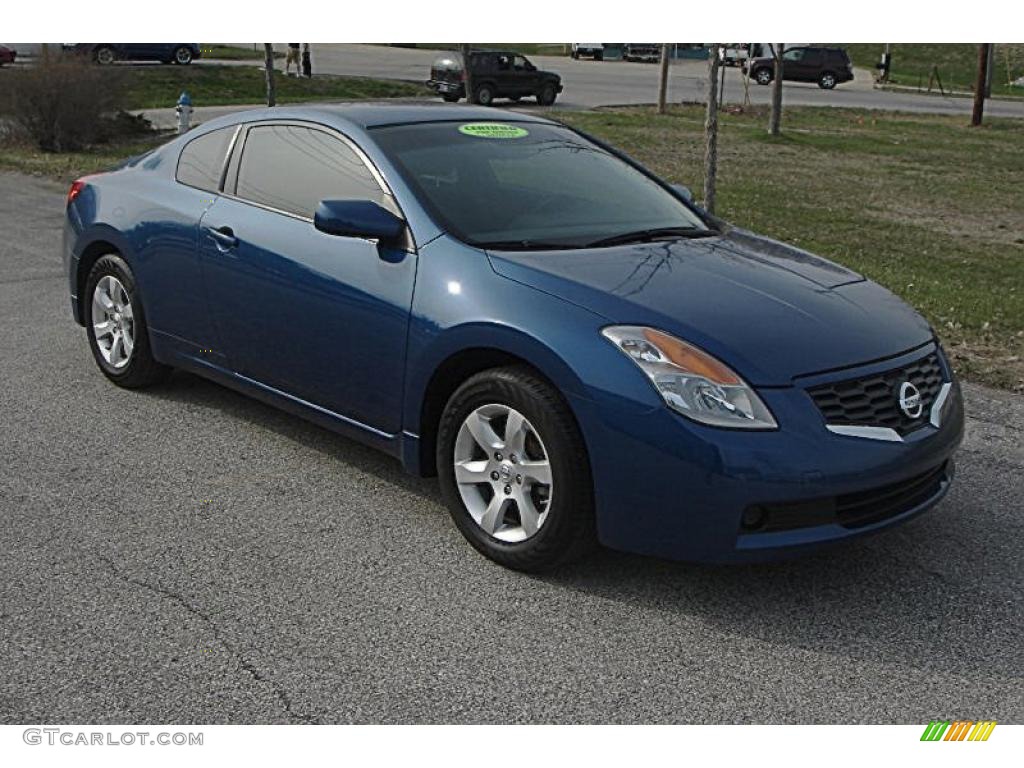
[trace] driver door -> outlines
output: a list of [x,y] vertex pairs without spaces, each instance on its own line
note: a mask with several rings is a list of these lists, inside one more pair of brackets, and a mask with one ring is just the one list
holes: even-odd
[[374,241],[325,234],[314,227],[311,217],[321,199],[369,199],[401,215],[389,191],[354,145],[335,131],[307,123],[268,122],[246,127],[228,167],[224,192],[205,213],[200,224],[201,257],[211,310],[230,365],[240,375],[389,434],[400,430],[406,338],[417,258],[411,249],[384,252]]

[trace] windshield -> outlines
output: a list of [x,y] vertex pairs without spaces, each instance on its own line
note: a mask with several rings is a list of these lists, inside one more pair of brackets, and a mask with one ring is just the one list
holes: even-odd
[[375,128],[374,137],[443,228],[469,244],[498,249],[557,248],[609,245],[629,241],[633,232],[637,237],[706,235],[711,232],[700,217],[654,180],[565,127],[532,123],[464,123],[453,122]]

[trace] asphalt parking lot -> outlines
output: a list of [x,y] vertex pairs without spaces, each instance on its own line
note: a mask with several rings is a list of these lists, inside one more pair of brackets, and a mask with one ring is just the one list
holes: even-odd
[[410,478],[391,459],[215,385],[181,373],[157,390],[129,393],[107,383],[93,364],[83,332],[70,317],[59,252],[64,189],[25,177],[0,174],[0,611],[0,722],[479,722],[828,722],[923,723],[938,718],[1024,722],[1022,498],[1024,494],[1024,398],[967,385],[969,422],[956,485],[939,509],[897,530],[803,560],[773,566],[714,568],[668,563],[605,552],[571,569],[537,578],[505,571],[475,554],[450,523],[433,481]]

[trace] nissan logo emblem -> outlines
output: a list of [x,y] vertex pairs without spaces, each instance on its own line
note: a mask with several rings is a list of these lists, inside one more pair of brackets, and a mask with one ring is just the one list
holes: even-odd
[[923,404],[921,394],[915,385],[907,381],[900,386],[899,395],[899,404],[901,409],[908,418],[915,419],[920,417],[923,411]]

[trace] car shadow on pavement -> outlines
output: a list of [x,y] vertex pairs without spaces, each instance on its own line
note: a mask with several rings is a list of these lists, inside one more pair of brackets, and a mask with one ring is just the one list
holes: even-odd
[[1019,540],[1019,530],[1000,532],[1011,539],[998,546],[999,531],[982,530],[983,507],[957,488],[938,508],[902,527],[780,563],[739,566],[709,566],[668,562],[600,550],[585,562],[541,578],[549,583],[628,604],[641,604],[691,616],[729,634],[872,663],[898,663],[945,674],[1002,679],[1023,677],[1019,654],[1005,652],[1019,646],[1024,619],[1020,589],[1019,549],[1010,541]]
[[[938,507],[907,525],[781,563],[740,566],[712,566],[678,563],[600,550],[583,561],[540,576],[522,576],[553,588],[687,616],[707,623],[720,631],[770,644],[778,644],[875,663],[899,663],[946,674],[1021,678],[1019,654],[1007,654],[1004,649],[1017,647],[1024,620],[1019,550],[1020,522],[987,506],[987,495],[971,491],[984,483],[973,468],[962,464],[952,492]],[[375,450],[204,379],[177,371],[167,385],[146,391],[147,396],[208,408],[256,425],[416,495],[444,514],[436,479],[409,476],[395,460]],[[479,557],[466,545],[465,558]]]

